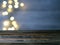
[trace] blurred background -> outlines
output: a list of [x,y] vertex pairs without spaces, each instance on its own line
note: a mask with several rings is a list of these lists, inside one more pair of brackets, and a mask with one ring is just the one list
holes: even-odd
[[[60,28],[60,0],[17,0],[21,3],[22,1],[24,3],[24,7],[22,8],[23,7],[19,7],[19,9],[14,9],[14,11],[9,15],[13,15],[14,18],[15,16],[15,20],[19,26],[19,30],[55,30],[53,29],[57,30],[55,29],[59,30]],[[2,9],[1,5],[3,1],[7,1],[8,3],[8,0],[0,0],[0,31],[3,27],[3,22],[8,19],[9,16],[4,16],[3,17],[2,12],[5,10],[7,9]],[[22,5],[23,5],[23,4],[22,3]]]

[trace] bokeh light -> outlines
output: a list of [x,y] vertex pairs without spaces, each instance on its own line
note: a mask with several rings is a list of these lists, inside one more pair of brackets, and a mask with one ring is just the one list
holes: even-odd
[[24,7],[24,3],[20,3],[20,7]]
[[3,16],[8,15],[8,12],[6,11],[4,12],[2,12],[2,14]]
[[3,4],[6,5],[7,3],[7,1],[3,1]]
[[13,9],[12,8],[8,8],[7,10],[9,13],[13,11]]
[[5,31],[8,29],[5,27],[4,26],[2,30]]
[[10,16],[10,20],[13,21],[14,19],[13,15],[11,18]]
[[13,8],[13,6],[12,5],[8,5],[8,8]]
[[19,5],[19,2],[15,2],[15,5]]
[[14,31],[16,29],[14,27],[10,27],[9,29],[8,27],[8,31]]
[[6,5],[4,4],[2,4],[2,8],[6,8]]
[[14,8],[19,8],[19,5],[14,5]]
[[14,2],[12,0],[8,0],[8,4],[12,4]]
[[18,0],[14,0],[14,2],[18,2]]
[[3,25],[7,27],[10,25],[10,21],[7,20],[3,22]]
[[[4,21],[3,24],[3,30],[17,30],[19,27],[18,23],[15,21],[14,22],[14,17],[13,16],[9,16],[10,14],[11,13],[13,12],[15,8],[19,8],[21,5],[22,8],[24,5],[24,3],[19,3],[18,0],[6,0],[8,1],[3,1],[2,8],[5,8],[3,9],[7,11],[2,12],[2,15],[6,16],[7,14],[9,17],[9,20]],[[19,5],[20,5],[20,6],[19,6]]]
[[12,24],[17,30],[19,27],[16,21],[13,21]]

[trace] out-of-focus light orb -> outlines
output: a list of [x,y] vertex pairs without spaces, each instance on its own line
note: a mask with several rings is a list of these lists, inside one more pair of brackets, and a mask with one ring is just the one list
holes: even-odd
[[8,8],[13,8],[13,6],[12,5],[8,5]]
[[6,8],[6,5],[4,4],[2,4],[2,8]]
[[10,20],[13,21],[14,19],[13,15],[11,18],[10,16]]
[[12,8],[8,8],[7,10],[9,13],[13,11],[13,9]]
[[19,27],[16,21],[13,21],[12,24],[17,30]]
[[12,24],[17,24],[17,22],[15,21],[13,21]]
[[19,8],[19,6],[18,5],[14,5],[14,8]]
[[18,5],[19,3],[20,2],[15,2],[15,5]]
[[17,30],[19,28],[17,24],[14,24],[14,26]]
[[8,29],[5,27],[4,26],[2,30],[5,31]]
[[7,20],[3,22],[3,25],[7,27],[10,25],[10,21]]
[[18,0],[14,0],[14,2],[18,2]]
[[14,2],[12,0],[8,0],[8,4],[12,4]]
[[24,3],[20,3],[20,7],[24,7]]
[[7,3],[7,1],[3,1],[3,4],[6,5]]
[[2,14],[3,16],[8,15],[8,12],[6,11],[4,12],[2,12]]
[[14,31],[16,29],[13,27],[8,28],[9,31]]

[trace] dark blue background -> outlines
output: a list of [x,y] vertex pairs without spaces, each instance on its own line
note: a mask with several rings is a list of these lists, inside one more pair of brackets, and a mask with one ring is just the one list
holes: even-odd
[[[40,29],[44,30],[48,29],[49,30],[56,29],[60,29],[60,0],[19,0],[20,2],[24,2],[25,4],[25,5],[24,9],[20,8],[20,11],[17,11],[17,12],[13,14],[15,18],[15,19],[18,23],[20,25],[20,29],[23,30],[42,30]],[[0,12],[0,30],[2,27],[2,22],[7,19],[7,16],[2,16]]]

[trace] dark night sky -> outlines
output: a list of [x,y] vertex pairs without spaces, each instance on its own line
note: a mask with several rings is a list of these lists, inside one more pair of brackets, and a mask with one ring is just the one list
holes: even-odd
[[[33,29],[37,30],[38,29],[39,30],[40,29],[44,30],[42,29],[49,29],[47,30],[52,29],[60,29],[60,0],[19,0],[20,2],[24,2],[25,4],[25,9],[21,9],[20,7],[20,11],[17,11],[17,12],[13,14],[15,18],[15,19],[18,23],[20,25],[20,29],[23,30],[35,30]],[[7,16],[2,16],[0,12],[0,30],[2,27],[2,22],[7,19]],[[2,3],[2,0],[1,1]]]

